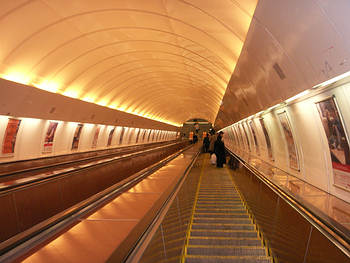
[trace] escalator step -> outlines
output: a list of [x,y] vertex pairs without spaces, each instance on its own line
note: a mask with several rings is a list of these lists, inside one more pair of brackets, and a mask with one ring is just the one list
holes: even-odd
[[208,213],[197,213],[193,216],[196,218],[229,218],[242,218],[247,219],[249,218],[248,214],[230,214]]
[[221,246],[189,246],[187,249],[187,255],[218,256],[265,256],[266,250],[262,247],[252,247],[254,246],[247,247],[243,247]]
[[206,238],[200,237],[191,237],[189,241],[189,245],[197,245],[218,246],[225,246],[223,245],[230,246],[260,246],[261,244],[261,240],[257,238],[233,238],[229,237],[229,238],[210,237]]
[[198,218],[198,217],[193,219],[193,223],[205,223],[210,224],[208,223],[221,224],[219,223],[228,224],[251,224],[251,222],[249,218],[247,219],[241,218],[243,219],[236,218],[238,219],[228,218]]
[[243,205],[239,204],[235,205],[229,205],[229,204],[227,205],[223,204],[219,206],[217,205],[215,206],[213,203],[212,205],[208,204],[197,204],[196,207],[198,209],[217,209],[219,207],[219,209],[240,209],[244,210],[245,209]]
[[245,214],[246,212],[246,210],[240,209],[224,209],[220,207],[221,208],[215,208],[211,209],[205,208],[199,208],[197,207],[195,211],[195,213],[215,213],[222,214],[220,213],[231,214]]
[[229,257],[201,256],[189,256],[187,257],[186,258],[186,263],[233,263],[272,263],[272,261],[270,258],[261,256],[260,257],[256,256],[240,256],[235,257],[233,256]]
[[250,224],[245,224],[247,225],[241,224],[193,224],[191,229],[202,230],[210,229],[215,230],[255,230],[254,225]]
[[217,230],[219,231],[211,230],[213,231],[207,230],[192,230],[191,233],[191,238],[192,236],[195,237],[251,237],[256,238],[258,237],[257,232],[253,231],[245,230],[247,231],[242,231],[236,230],[238,231],[232,230]]

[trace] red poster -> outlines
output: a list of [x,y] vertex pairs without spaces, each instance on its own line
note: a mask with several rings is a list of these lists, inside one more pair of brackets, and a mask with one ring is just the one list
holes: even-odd
[[16,140],[17,135],[21,121],[22,120],[14,119],[9,119],[7,127],[5,132],[2,149],[2,154],[10,155],[14,153]]
[[333,171],[334,177],[334,185],[350,191],[350,150],[345,130],[343,124],[341,116],[339,111],[334,96],[325,100],[316,103],[323,127],[328,141],[328,145],[331,157]]
[[114,127],[112,130],[110,130],[107,143],[107,146],[111,146],[113,136],[115,129]]
[[50,122],[46,133],[43,147],[43,151],[44,153],[48,153],[52,152],[54,138],[55,134],[58,124],[58,122]]
[[78,148],[80,137],[83,126],[83,124],[78,124],[75,130],[75,131],[72,143],[72,147],[71,149],[73,150],[77,150]]
[[96,148],[99,135],[100,129],[100,127],[97,127],[95,131],[95,132],[92,143],[92,148]]

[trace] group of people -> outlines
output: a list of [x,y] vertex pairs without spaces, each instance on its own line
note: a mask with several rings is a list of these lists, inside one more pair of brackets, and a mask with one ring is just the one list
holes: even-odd
[[216,166],[220,168],[222,168],[226,161],[225,146],[223,140],[223,134],[225,134],[221,131],[218,133],[216,135],[214,131],[212,131],[209,137],[209,134],[207,134],[203,141],[203,146],[204,152],[209,152],[211,156],[215,153],[216,159]]

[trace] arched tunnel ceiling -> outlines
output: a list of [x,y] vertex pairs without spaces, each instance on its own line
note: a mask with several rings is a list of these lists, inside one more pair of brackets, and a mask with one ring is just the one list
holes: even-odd
[[224,0],[220,1],[202,0],[149,0],[145,1],[127,0],[122,1],[108,0],[11,0],[0,0],[0,31],[2,35],[0,50],[0,71],[1,77],[72,97],[174,124],[180,124],[191,118],[202,118],[214,122],[228,83],[230,79],[241,51],[258,0]]

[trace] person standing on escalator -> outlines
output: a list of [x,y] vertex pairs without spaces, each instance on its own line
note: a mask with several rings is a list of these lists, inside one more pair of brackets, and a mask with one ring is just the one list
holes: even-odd
[[214,144],[214,152],[217,158],[216,165],[219,168],[223,168],[223,164],[227,163],[226,162],[225,147],[224,143],[222,139],[223,135],[223,133],[224,132],[220,131],[217,137],[217,139]]

